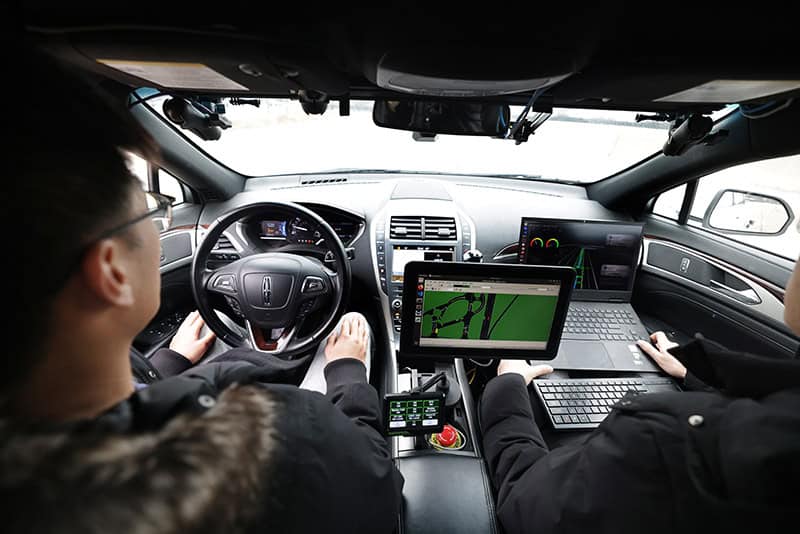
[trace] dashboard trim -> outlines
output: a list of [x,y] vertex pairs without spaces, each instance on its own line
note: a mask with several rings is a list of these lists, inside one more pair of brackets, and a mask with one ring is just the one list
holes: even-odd
[[195,233],[196,227],[192,226],[193,227],[181,227],[178,229],[171,229],[159,235],[159,244],[163,239],[178,235],[185,234],[189,235],[190,247],[190,253],[189,255],[159,266],[159,270],[160,274],[191,264],[196,248]]

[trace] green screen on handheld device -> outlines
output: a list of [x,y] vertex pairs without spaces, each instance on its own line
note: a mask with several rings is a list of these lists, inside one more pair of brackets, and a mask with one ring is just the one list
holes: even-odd
[[403,435],[408,436],[428,434],[440,432],[444,425],[444,392],[425,392],[423,393],[410,393],[386,394],[384,404],[384,417],[386,434],[392,436]]

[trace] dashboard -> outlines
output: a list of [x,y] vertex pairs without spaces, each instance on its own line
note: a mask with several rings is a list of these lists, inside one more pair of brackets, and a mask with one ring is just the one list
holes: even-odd
[[[389,332],[399,335],[403,307],[402,290],[403,267],[409,260],[462,261],[479,250],[485,263],[519,263],[520,221],[525,217],[559,220],[576,219],[623,222],[629,219],[587,198],[585,188],[577,185],[448,175],[406,175],[399,173],[350,175],[336,182],[304,185],[303,176],[292,176],[248,179],[244,190],[228,200],[206,205],[200,217],[200,224],[209,224],[231,209],[268,200],[296,202],[313,211],[329,224],[350,251],[353,282],[380,299]],[[328,249],[321,233],[312,221],[288,212],[270,211],[242,221],[225,233],[230,248],[212,251],[211,260],[220,255],[220,264],[238,259],[238,253],[283,252],[304,254],[324,259]]]
[[[266,198],[297,202],[315,212],[331,225],[346,247],[353,249],[351,265],[354,282],[365,288],[373,288],[383,304],[388,330],[399,335],[403,306],[402,297],[403,269],[408,260],[462,261],[471,249],[478,249],[486,262],[518,263],[520,221],[525,217],[572,219],[579,213],[581,218],[623,222],[624,217],[587,198],[585,188],[576,185],[471,177],[434,175],[425,176],[388,174],[349,176],[346,180],[327,184],[303,185],[302,177],[256,178],[248,180],[245,190],[226,202],[209,206],[203,215],[203,219],[211,219],[234,207],[262,201]],[[254,252],[285,251],[324,257],[327,248],[320,231],[312,222],[294,214],[271,212],[243,222],[237,236],[243,248]]]

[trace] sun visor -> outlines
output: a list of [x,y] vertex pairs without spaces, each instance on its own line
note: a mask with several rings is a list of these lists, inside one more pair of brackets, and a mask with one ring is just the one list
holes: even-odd
[[536,58],[521,57],[518,50],[497,49],[490,52],[483,48],[478,50],[460,48],[456,49],[411,49],[388,52],[377,63],[374,80],[380,88],[417,95],[445,97],[482,97],[518,93],[551,86],[572,75],[577,70],[575,58],[565,52],[538,54]]
[[[247,41],[218,37],[197,39],[184,35],[179,39],[170,34],[144,34],[131,32],[110,39],[102,35],[73,36],[72,44],[79,53],[96,64],[96,69],[108,77],[132,86],[151,86],[167,91],[185,91],[209,94],[288,94],[299,89],[312,89],[329,94],[341,93],[347,83],[336,77],[331,69],[322,69],[318,61],[306,66],[302,60],[282,63],[275,62],[265,50],[267,46],[261,41]],[[331,74],[324,77],[320,72]]]
[[757,99],[773,98],[780,94],[800,89],[800,80],[775,80],[715,79],[657,99],[655,101],[668,102],[693,102],[716,103],[728,103],[745,102]]

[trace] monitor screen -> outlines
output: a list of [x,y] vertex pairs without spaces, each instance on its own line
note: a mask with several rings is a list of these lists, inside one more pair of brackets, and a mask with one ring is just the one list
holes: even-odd
[[402,283],[404,279],[404,273],[405,265],[412,261],[454,261],[454,247],[439,246],[401,245],[395,245],[392,249],[392,264],[391,281],[397,283]]
[[[563,317],[560,311],[566,304],[572,279],[570,270],[539,270],[515,271],[513,276],[504,276],[504,272],[520,267],[485,264],[468,264],[472,269],[456,268],[446,272],[429,268],[416,271],[406,283],[413,291],[411,295],[404,293],[404,314],[402,328],[408,338],[404,346],[417,353],[449,353],[453,355],[502,356],[508,352],[535,358],[553,348],[553,340],[560,337]],[[459,266],[466,264],[445,264]]]
[[519,245],[519,262],[528,265],[552,265],[573,267],[576,272],[574,288],[577,292],[585,290],[627,292],[632,291],[639,255],[643,225],[636,223],[623,223],[522,218]]

